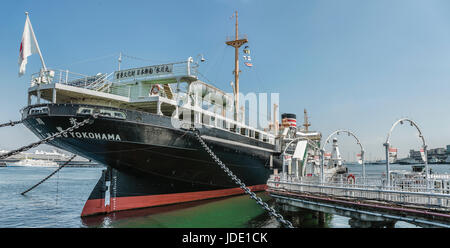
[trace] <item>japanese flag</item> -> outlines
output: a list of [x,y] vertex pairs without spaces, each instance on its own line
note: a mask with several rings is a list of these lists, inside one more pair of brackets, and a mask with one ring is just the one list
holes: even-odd
[[27,61],[27,57],[33,54],[34,53],[38,53],[38,46],[36,38],[32,29],[32,28],[28,15],[27,15],[24,29],[22,39],[20,46],[20,53],[18,62],[19,64],[19,77],[23,75],[25,72]]

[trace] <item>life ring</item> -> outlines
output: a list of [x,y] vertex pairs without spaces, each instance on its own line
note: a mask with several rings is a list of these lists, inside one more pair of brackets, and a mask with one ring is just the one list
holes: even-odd
[[349,174],[347,177],[347,182],[350,184],[354,184],[355,182],[355,176],[353,174]]
[[152,86],[151,91],[151,95],[158,95],[160,90],[160,86],[156,84]]

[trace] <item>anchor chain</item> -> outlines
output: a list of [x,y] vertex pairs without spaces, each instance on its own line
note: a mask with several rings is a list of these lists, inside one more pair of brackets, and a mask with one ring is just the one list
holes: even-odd
[[10,126],[14,126],[14,125],[22,123],[22,121],[20,120],[18,121],[11,121],[6,123],[0,124],[0,128],[3,127]]
[[71,158],[62,165],[56,170],[49,175],[45,178],[30,188],[25,191],[21,193],[21,195],[25,195],[25,194],[38,186],[44,182],[48,179],[55,174],[69,163],[77,156],[75,155],[74,154]]
[[197,139],[206,151],[213,159],[225,172],[235,183],[239,185],[241,189],[253,199],[259,205],[271,215],[277,219],[281,223],[286,227],[290,228],[294,228],[291,222],[283,218],[283,216],[276,212],[275,208],[269,207],[267,203],[263,202],[261,198],[256,196],[257,195],[253,192],[235,175],[233,173],[214,153],[207,145],[204,141],[200,136],[198,130],[194,129],[195,130],[191,130],[194,134]]
[[73,121],[74,125],[68,128],[48,137],[37,142],[31,143],[31,144],[12,151],[4,154],[0,155],[0,159],[4,159],[17,154],[21,152],[26,151],[39,145],[47,142],[52,140],[56,137],[60,137],[62,135],[72,131],[78,128],[87,124],[91,124],[95,118],[96,119],[98,116],[98,114],[96,114],[91,117],[80,122]]

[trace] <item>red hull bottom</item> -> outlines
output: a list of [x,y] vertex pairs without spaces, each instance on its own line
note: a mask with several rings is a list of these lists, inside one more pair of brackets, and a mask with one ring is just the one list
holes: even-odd
[[[172,204],[188,202],[223,197],[235,195],[244,194],[243,190],[239,188],[230,188],[232,189],[215,190],[195,192],[180,193],[170,194],[152,195],[132,197],[118,197],[110,199],[110,205],[105,206],[105,199],[93,199],[86,201],[81,214],[82,217],[101,214],[105,214],[113,212],[127,210],[143,208],[160,206]],[[253,191],[264,191],[267,187],[266,183],[261,185],[248,186]]]

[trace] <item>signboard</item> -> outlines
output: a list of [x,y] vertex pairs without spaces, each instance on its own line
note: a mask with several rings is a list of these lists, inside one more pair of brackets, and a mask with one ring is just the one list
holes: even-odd
[[398,149],[396,148],[389,148],[389,163],[395,163],[397,159],[397,155]]
[[135,68],[124,70],[119,71],[115,71],[114,76],[115,80],[130,79],[152,76],[164,75],[171,74],[173,71],[173,64],[167,64],[165,65],[147,66],[145,67]]
[[358,164],[362,164],[362,158],[360,153],[358,153],[357,155],[356,153],[357,159]]
[[423,148],[419,150],[421,151],[420,152],[422,160],[425,162],[427,158],[426,159],[425,153]]

